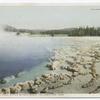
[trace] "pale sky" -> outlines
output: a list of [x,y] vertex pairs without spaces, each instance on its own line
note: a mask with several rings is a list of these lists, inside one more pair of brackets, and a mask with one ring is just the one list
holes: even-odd
[[[86,25],[90,26],[99,27],[100,25],[100,7],[93,6],[87,7],[89,6],[80,6],[82,7],[76,6],[65,6],[67,7],[63,6],[5,6],[1,6],[0,9],[0,24],[3,25],[5,24],[15,26],[18,28],[23,28],[40,29],[47,29],[64,28],[71,27],[88,26]],[[99,9],[97,10],[90,10],[92,9]]]

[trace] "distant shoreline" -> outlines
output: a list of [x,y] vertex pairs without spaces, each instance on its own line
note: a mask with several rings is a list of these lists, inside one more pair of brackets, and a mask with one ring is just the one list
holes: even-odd
[[72,28],[56,29],[54,30],[55,29],[49,30],[39,30],[25,29],[18,29],[14,27],[8,25],[7,24],[4,28],[5,31],[10,32],[16,32],[16,35],[26,34],[33,35],[47,35],[53,37],[58,35],[71,36],[100,36],[100,27],[87,27],[89,26],[84,27]]

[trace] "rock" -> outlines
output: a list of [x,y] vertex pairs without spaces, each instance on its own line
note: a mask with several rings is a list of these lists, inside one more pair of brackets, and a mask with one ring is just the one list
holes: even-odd
[[73,61],[71,61],[68,59],[69,60],[66,59],[65,61],[67,64],[72,66],[73,65]]
[[60,87],[64,86],[63,85],[63,83],[58,81],[55,83],[51,83],[48,87],[48,89],[54,89]]
[[55,89],[55,86],[53,85],[51,85],[47,88],[51,89]]
[[44,84],[48,84],[54,81],[54,78],[44,78],[42,79],[43,83]]
[[58,81],[55,85],[55,88],[63,87],[63,83]]
[[55,60],[55,56],[52,56],[50,59],[50,61],[54,61]]
[[46,87],[39,93],[47,93],[48,91],[48,87]]
[[30,90],[29,88],[30,93],[38,93],[38,85],[34,85]]
[[2,89],[0,89],[0,94],[2,94]]
[[53,64],[49,63],[46,65],[50,70],[52,66],[52,65]]
[[39,78],[38,78],[34,80],[34,85],[40,85],[42,82],[43,81]]
[[10,90],[11,94],[19,93],[18,92],[16,88],[12,86],[11,88],[10,86]]
[[67,67],[67,69],[66,70],[71,72],[74,73],[74,72],[78,72],[77,68]]
[[96,92],[96,94],[99,93],[100,93],[100,86],[97,86],[96,89],[92,90],[94,91],[88,92],[91,94],[95,94]]
[[22,90],[26,90],[30,88],[29,83],[27,82],[22,83],[20,85]]
[[68,66],[68,64],[64,63],[66,64],[61,65],[60,69],[61,68],[63,71],[65,69],[66,70]]
[[10,91],[12,94],[19,93],[20,93],[22,89],[21,86],[18,85],[10,87]]
[[54,79],[53,80],[54,82],[52,83],[56,83],[59,79],[59,75],[54,74]]
[[52,80],[53,76],[52,74],[43,74],[41,77],[45,78],[47,80]]
[[60,74],[59,76],[60,80],[64,80],[65,78],[63,74]]
[[68,82],[70,81],[66,81],[62,83],[64,84],[62,85],[68,85],[69,83]]
[[31,93],[35,93],[34,94],[38,93],[37,90],[38,89],[31,89]]
[[45,74],[41,75],[41,77],[46,78],[48,78],[49,74]]
[[2,88],[1,91],[1,93],[6,94],[10,94],[10,89],[8,88]]
[[59,68],[60,66],[60,62],[57,60],[56,60],[52,62],[51,70],[55,70]]
[[37,89],[31,89],[31,93],[37,93]]
[[16,84],[14,87],[18,90],[19,93],[22,89],[22,86],[21,88],[20,84]]
[[[31,93],[46,93],[47,89],[49,85],[50,84],[45,84],[47,83],[43,84],[39,85],[41,86],[35,85],[30,89],[31,91]],[[47,87],[47,88],[46,89],[46,87]]]
[[92,78],[89,82],[81,86],[83,88],[87,88],[93,86],[95,83],[96,85],[96,80]]
[[30,88],[34,85],[34,81],[32,80],[30,81],[28,81],[29,86]]
[[80,69],[78,73],[80,74],[78,75],[85,75],[89,74],[89,69],[85,69],[84,67],[80,67]]

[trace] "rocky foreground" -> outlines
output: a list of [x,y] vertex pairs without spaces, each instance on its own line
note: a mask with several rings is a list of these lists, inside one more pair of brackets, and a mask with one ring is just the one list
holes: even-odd
[[95,44],[91,44],[86,47],[74,46],[69,48],[67,47],[56,49],[52,52],[54,52],[54,55],[48,60],[50,60],[50,64],[49,62],[46,67],[48,67],[49,70],[47,74],[44,74],[40,76],[42,77],[38,77],[34,80],[27,81],[22,83],[18,83],[10,87],[0,89],[0,94],[24,94],[42,94],[46,93],[46,94],[65,93],[85,93],[89,94],[94,93],[100,93],[100,74],[99,76],[100,70],[100,44],[96,43],[97,44],[93,43]]

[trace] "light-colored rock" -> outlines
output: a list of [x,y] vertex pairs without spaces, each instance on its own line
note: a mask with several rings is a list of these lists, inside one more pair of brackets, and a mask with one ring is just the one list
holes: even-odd
[[86,75],[90,73],[88,72],[90,72],[88,68],[84,68],[81,64],[78,68],[78,73],[81,75]]
[[2,88],[1,91],[1,93],[6,94],[10,94],[10,89],[8,88]]
[[52,62],[51,70],[55,70],[59,68],[60,66],[60,62],[56,60],[57,61]]
[[66,77],[62,74],[59,75],[60,80],[64,80],[65,78]]
[[53,75],[51,74],[43,74],[41,77],[45,78],[47,80],[52,80],[53,79]]
[[38,85],[34,85],[30,90],[30,93],[38,93]]
[[22,86],[21,88],[20,84],[16,84],[14,87],[18,90],[19,93],[22,89]]
[[0,88],[0,94],[2,94],[2,90]]
[[40,85],[42,82],[43,81],[39,78],[34,80],[34,85]]
[[20,93],[22,89],[21,86],[17,85],[10,87],[10,92],[13,94]]
[[45,78],[49,78],[47,77],[51,74],[44,74],[42,75],[41,76],[41,77]]
[[39,92],[41,93],[47,93],[48,91],[48,87],[46,87],[41,91]]
[[28,81],[29,86],[31,89],[34,84],[34,81],[32,80],[30,81]]
[[50,70],[52,66],[52,65],[53,64],[49,63],[46,65]]
[[22,90],[26,90],[30,88],[30,87],[27,81],[25,82],[20,84]]
[[10,90],[11,94],[19,93],[18,92],[16,88],[12,86],[11,88],[10,86]]
[[35,93],[33,94],[37,93],[37,89],[33,89],[32,88],[31,93]]

